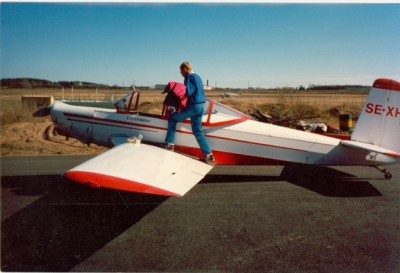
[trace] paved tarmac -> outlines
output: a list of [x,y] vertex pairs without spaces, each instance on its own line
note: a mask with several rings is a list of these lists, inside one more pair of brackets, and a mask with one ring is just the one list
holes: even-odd
[[198,185],[182,198],[169,198],[90,188],[67,181],[60,174],[89,157],[21,157],[1,158],[1,271],[60,271],[203,272],[400,272],[400,165],[389,167],[393,175],[392,181],[384,180],[382,174],[374,169],[366,167],[350,167],[320,168],[300,166],[251,166],[247,167],[227,166],[218,166]]

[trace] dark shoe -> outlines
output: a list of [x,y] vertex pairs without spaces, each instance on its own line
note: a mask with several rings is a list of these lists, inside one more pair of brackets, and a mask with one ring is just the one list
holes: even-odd
[[215,157],[211,154],[212,155],[208,155],[201,159],[199,160],[201,161],[208,164],[213,165],[215,164]]
[[174,144],[172,144],[164,143],[159,146],[162,148],[170,151],[174,151]]

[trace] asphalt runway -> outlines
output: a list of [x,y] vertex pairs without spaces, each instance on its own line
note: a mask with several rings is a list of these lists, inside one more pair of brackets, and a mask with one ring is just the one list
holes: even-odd
[[400,165],[388,167],[394,177],[388,181],[376,169],[365,167],[339,167],[331,168],[296,166],[218,166],[183,198],[169,198],[90,188],[67,181],[60,174],[89,157],[19,157],[1,158],[1,271],[65,271],[194,272],[400,272]]

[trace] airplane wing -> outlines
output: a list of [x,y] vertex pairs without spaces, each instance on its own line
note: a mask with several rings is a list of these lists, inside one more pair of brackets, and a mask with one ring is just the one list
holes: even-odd
[[68,171],[64,175],[65,177],[76,182],[88,184],[94,187],[100,187],[141,193],[180,197],[184,195],[202,179],[213,167],[210,165],[189,157],[157,147],[143,144],[128,143],[124,143],[116,146],[106,152],[87,161]]

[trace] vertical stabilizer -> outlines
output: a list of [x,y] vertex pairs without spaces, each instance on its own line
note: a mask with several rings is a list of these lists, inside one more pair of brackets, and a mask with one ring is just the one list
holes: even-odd
[[396,81],[387,79],[377,79],[374,83],[371,89],[365,105],[358,120],[351,139],[357,141],[371,144],[379,146],[396,152],[400,152],[400,83]]

